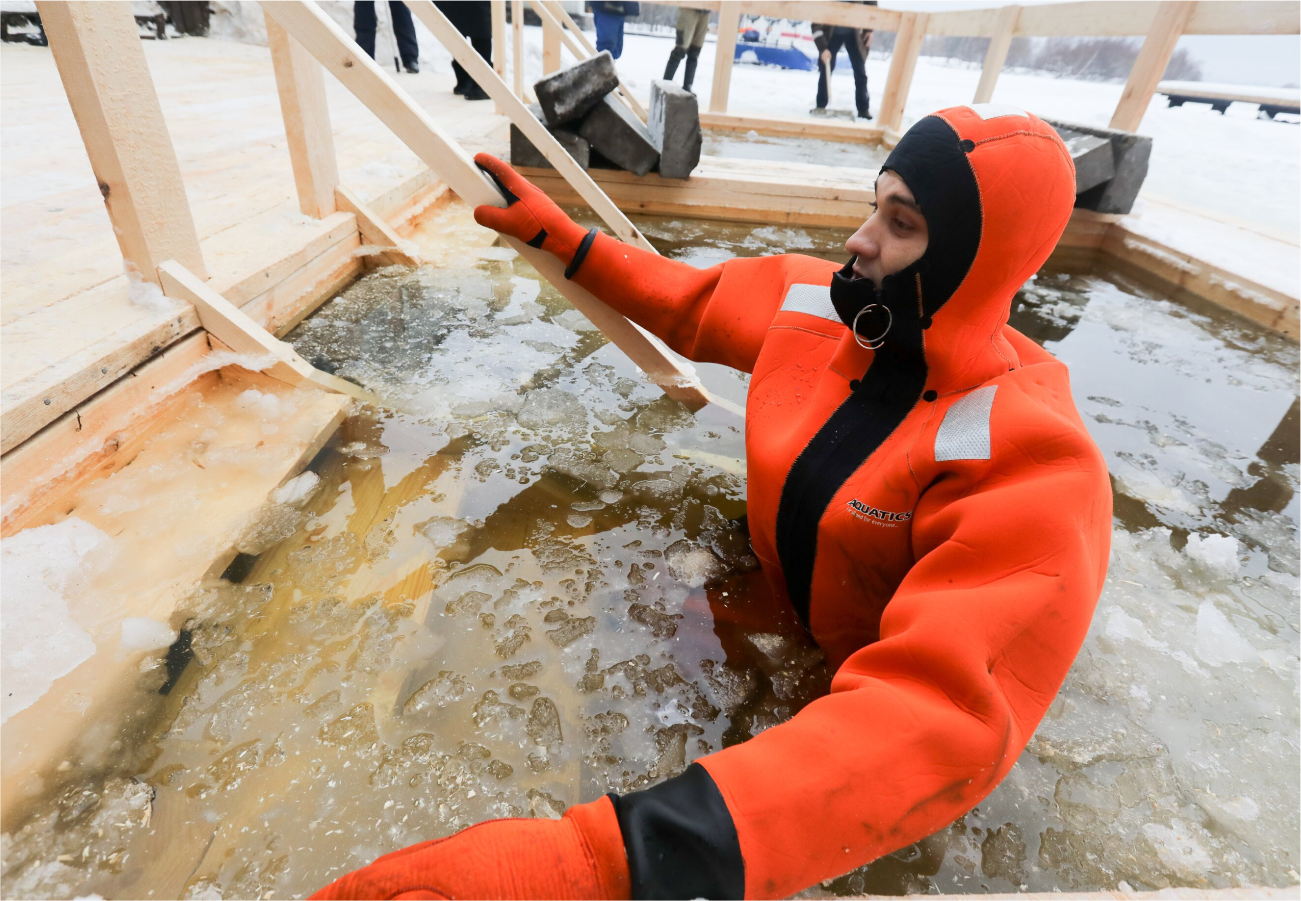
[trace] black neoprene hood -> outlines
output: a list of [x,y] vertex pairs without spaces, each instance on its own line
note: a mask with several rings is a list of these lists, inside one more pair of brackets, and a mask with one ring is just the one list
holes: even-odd
[[883,165],[881,171],[891,170],[902,179],[911,191],[927,223],[929,238],[927,249],[916,265],[922,276],[923,302],[925,313],[932,316],[958,289],[975,259],[982,232],[982,211],[978,184],[967,154],[975,148],[973,142],[961,140],[952,126],[942,118],[932,115],[924,118],[911,127],[898,143]]

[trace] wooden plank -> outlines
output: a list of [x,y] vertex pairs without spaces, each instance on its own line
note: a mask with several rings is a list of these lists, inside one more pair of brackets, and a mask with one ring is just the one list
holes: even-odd
[[336,191],[336,204],[340,209],[354,214],[362,237],[366,244],[389,248],[376,256],[386,265],[417,266],[421,263],[414,253],[412,245],[397,235],[384,219],[377,214],[354,193],[343,186],[337,186]]
[[561,30],[558,24],[553,20],[549,22],[543,18],[543,75],[549,75],[559,71],[561,67]]
[[1301,101],[1301,90],[1280,88],[1255,88],[1247,86],[1220,85],[1204,86],[1200,82],[1177,81],[1163,81],[1157,85],[1156,93],[1208,100],[1226,100],[1259,104],[1288,105],[1297,106]]
[[552,134],[506,86],[431,0],[408,0],[408,7],[445,47],[469,74],[506,112],[511,121],[557,170],[602,220],[620,239],[651,252],[657,252],[650,243],[558,142]]
[[[314,5],[292,0],[270,0],[262,5],[336,77],[457,193],[470,207],[483,204],[502,205],[505,201],[497,189],[479,172],[468,155],[433,122],[363,51]],[[505,238],[531,265],[670,395],[690,406],[709,403],[709,394],[682,370],[670,351],[661,343],[563,275],[563,265],[555,257],[514,238]]]
[[878,126],[896,133],[900,127],[904,110],[923,41],[929,25],[929,15],[925,13],[905,13],[899,27],[878,117]]
[[512,64],[514,95],[521,99],[525,98],[524,82],[523,21],[523,0],[511,0],[512,48],[513,59]]
[[354,231],[272,287],[241,306],[242,310],[270,333],[279,337],[285,335],[318,308],[365,271],[358,253],[361,243],[360,234]]
[[855,122],[842,122],[824,119],[762,116],[746,114],[702,112],[700,118],[701,128],[745,132],[754,131],[762,135],[787,136],[855,143],[880,143],[884,129]]
[[[640,178],[629,173],[602,169],[596,174],[605,190],[627,208],[647,213],[716,220],[845,228],[857,228],[871,212],[873,172],[856,169],[857,177],[831,180],[817,179],[810,170],[808,179],[796,167],[781,177],[755,178],[741,167],[734,171],[712,166],[705,159],[687,180],[663,179],[653,173]],[[560,203],[577,200],[553,170],[524,168],[519,171]],[[805,164],[809,170],[823,168]]]
[[[506,17],[506,0],[490,0],[493,65],[494,70],[504,80],[507,74]],[[503,111],[501,107],[497,105],[496,112],[500,115]]]
[[204,361],[211,349],[206,333],[199,330],[142,364],[104,390],[67,413],[0,459],[0,535],[7,537],[34,523],[33,518],[42,507],[57,507],[63,494],[95,475],[113,471],[131,461],[130,444],[174,400],[177,392],[203,372]]
[[[576,60],[583,60],[595,55],[595,49],[586,36],[560,4],[558,0],[529,0],[530,4],[545,24],[549,21],[556,21],[561,27],[560,35],[564,43]],[[620,77],[615,94],[644,122],[648,119],[648,112],[636,99],[631,90]]]
[[243,312],[217,293],[175,261],[164,261],[159,268],[159,277],[165,293],[169,296],[193,304],[205,329],[237,353],[273,356],[278,360],[274,365],[264,370],[271,377],[297,387],[308,386],[331,392],[369,400],[369,395],[352,383],[315,369],[298,355],[292,347],[275,338]]
[[42,2],[37,7],[124,259],[147,280],[156,280],[156,266],[165,259],[177,259],[206,278],[205,266],[176,157],[149,72],[129,4],[84,2]]
[[709,112],[721,113],[726,112],[728,104],[731,78],[741,10],[739,0],[722,0],[717,34],[715,66],[709,106]]
[[315,218],[323,218],[335,212],[335,189],[340,184],[322,69],[316,61],[270,17],[264,16],[291,161],[301,212]]
[[980,79],[972,103],[987,103],[991,101],[998,78],[1005,63],[1021,10],[1020,6],[1008,5],[998,9],[992,38],[985,57]]
[[[175,314],[164,317],[142,317],[117,329],[108,331],[103,339],[38,372],[7,387],[3,394],[3,413],[0,417],[0,453],[7,453],[103,387],[111,383],[146,359],[198,327],[198,320],[193,311],[178,309]],[[110,290],[122,290],[119,282],[88,294],[88,302]]]
[[1109,124],[1110,128],[1133,132],[1137,130],[1177,45],[1178,40],[1191,16],[1195,4],[1189,0],[1166,0],[1160,6],[1128,78],[1123,92]]
[[885,31],[897,31],[903,14],[897,10],[884,9],[836,0],[752,0],[744,4],[745,14],[762,15],[770,17],[830,24],[859,29],[877,29]]
[[[1142,36],[1150,30],[1160,5],[1159,0],[1086,0],[1082,1],[1024,6],[1014,35],[1034,37]],[[1301,18],[1294,0],[1200,0],[1183,33],[1228,35],[1249,34],[1298,34]],[[933,12],[929,33],[934,35],[993,37],[996,29],[995,21],[987,17],[988,9]]]
[[359,232],[356,216],[346,211],[340,211],[321,221],[322,229],[292,251],[251,273],[234,274],[210,280],[208,286],[240,308],[288,279],[291,275],[328,251],[349,236],[357,236]]

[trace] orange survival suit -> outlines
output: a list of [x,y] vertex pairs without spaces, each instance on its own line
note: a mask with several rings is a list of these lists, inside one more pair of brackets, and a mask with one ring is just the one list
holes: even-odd
[[1074,407],[1065,366],[1007,325],[1012,295],[1047,259],[1068,222],[1075,194],[1071,157],[1050,125],[1011,107],[983,104],[941,111],[914,124],[885,162],[912,191],[928,224],[929,244],[920,261],[876,285],[826,261],[795,255],[733,260],[702,271],[583,229],[508,166],[483,154],[477,159],[507,193],[508,208],[479,207],[478,221],[554,253],[569,265],[565,274],[686,356],[752,372],[747,409],[748,515],[753,547],[774,590],[788,599],[836,668],[830,694],[751,740],[700,759],[682,774],[650,789],[574,806],[560,821],[499,820],[392,854],[330,885],[320,897],[781,897],[869,862],[941,829],[981,801],[1008,773],[1059,689],[1084,638],[1106,574],[1112,499],[1105,464]]

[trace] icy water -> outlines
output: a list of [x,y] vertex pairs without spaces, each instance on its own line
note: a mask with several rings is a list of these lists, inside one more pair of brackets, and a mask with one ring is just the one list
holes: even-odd
[[[784,721],[828,685],[821,655],[787,613],[766,606],[746,541],[733,521],[745,512],[743,424],[712,406],[693,415],[644,382],[613,347],[509,249],[448,244],[465,217],[454,207],[439,239],[441,268],[373,272],[320,310],[289,337],[304,356],[372,387],[393,410],[360,409],[246,541],[227,578],[197,590],[184,621],[190,649],[142,678],[152,701],[118,738],[119,764],[107,773],[70,761],[62,781],[4,841],[4,897],[298,897],[382,853],[495,816],[556,817],[570,804],[646,786],[681,771],[689,761]],[[965,892],[1287,884],[1298,882],[1298,435],[1296,346],[1196,306],[1181,305],[1118,277],[1043,272],[1020,295],[1013,322],[1070,363],[1077,400],[1110,465],[1117,493],[1113,562],[1092,631],[1062,693],[1009,778],[982,805],[942,832],[805,894]],[[841,233],[644,218],[638,225],[667,254],[697,264],[789,250],[839,258]],[[699,367],[710,390],[742,402],[746,379],[723,369]]]

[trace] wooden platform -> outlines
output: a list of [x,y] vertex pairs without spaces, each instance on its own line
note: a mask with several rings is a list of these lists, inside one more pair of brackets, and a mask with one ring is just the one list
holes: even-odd
[[[296,389],[235,366],[201,375],[173,397],[168,409],[123,454],[122,467],[107,477],[88,479],[65,493],[24,524],[30,527],[53,524],[74,516],[102,531],[111,545],[111,558],[91,575],[65,590],[70,612],[96,643],[94,655],[57,680],[39,699],[4,722],[0,785],[4,819],[44,785],[44,780],[90,724],[112,729],[129,711],[143,651],[123,652],[120,641],[123,618],[147,618],[179,629],[175,611],[204,576],[218,577],[235,555],[235,542],[244,534],[275,488],[301,471],[341,422],[349,400],[339,395],[308,389]],[[255,405],[241,394],[257,390]]]
[[[113,232],[49,49],[5,44],[2,57],[5,76],[0,144],[5,158],[2,206],[4,291],[0,314],[5,339],[0,353],[1,451],[7,452],[196,327],[194,312],[134,304]],[[361,271],[359,230],[352,214],[340,213],[319,221],[299,213],[268,49],[222,41],[189,38],[165,42],[145,42],[145,52],[176,150],[213,287],[279,334],[291,327],[318,301]],[[441,188],[425,166],[342,87],[330,81],[327,87],[342,182],[392,221],[401,222]],[[471,104],[451,94],[451,74],[402,75],[400,83],[442,126],[471,149],[496,148],[504,137],[504,120],[485,102]]]

